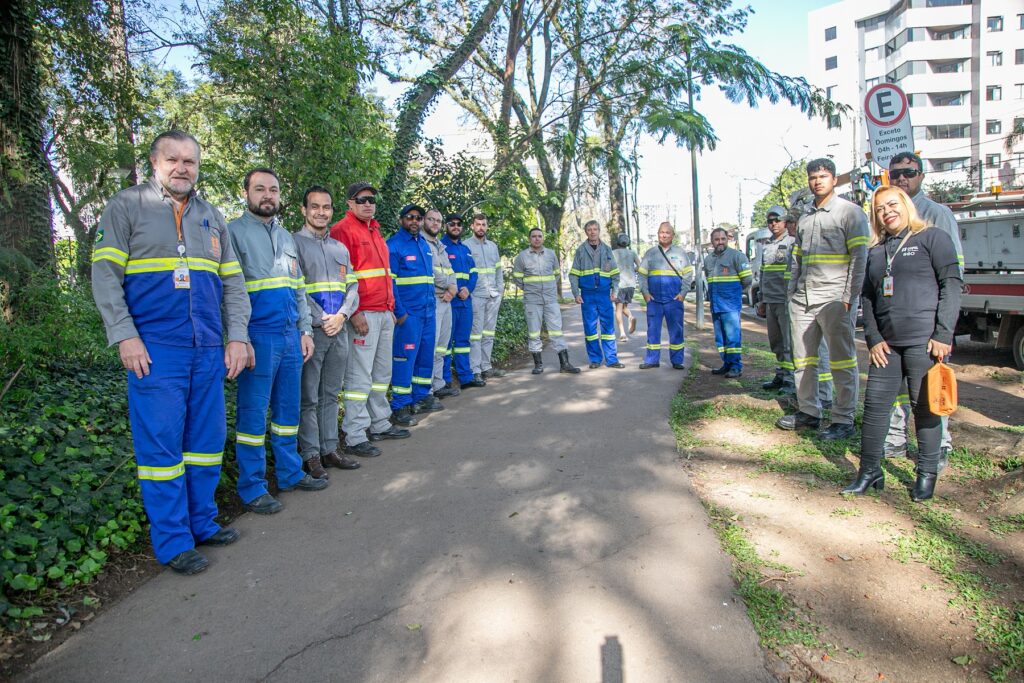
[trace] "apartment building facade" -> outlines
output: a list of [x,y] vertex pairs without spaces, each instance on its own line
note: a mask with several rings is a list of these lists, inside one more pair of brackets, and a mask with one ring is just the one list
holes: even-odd
[[896,83],[908,96],[916,148],[922,153],[930,180],[964,181],[987,188],[997,181],[1005,187],[1024,186],[1024,139],[1009,152],[1003,147],[1007,136],[1024,118],[1024,0],[845,0],[808,13],[809,81],[827,90],[831,99],[852,107],[851,117],[830,121],[826,139],[839,165],[863,166],[868,146],[862,111],[864,96],[871,87],[882,82]]

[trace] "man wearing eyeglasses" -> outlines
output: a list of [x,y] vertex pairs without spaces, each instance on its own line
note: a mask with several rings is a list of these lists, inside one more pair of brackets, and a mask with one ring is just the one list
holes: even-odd
[[375,219],[377,189],[367,182],[355,182],[346,189],[348,212],[331,230],[331,237],[345,245],[349,251],[353,274],[358,282],[359,307],[349,320],[351,341],[343,395],[345,411],[342,426],[346,436],[346,453],[363,457],[377,457],[381,452],[369,440],[409,438],[410,432],[391,425],[391,410],[386,397],[392,374],[391,356],[395,323],[395,300],[390,271],[388,247],[381,234],[379,224]]
[[396,322],[392,358],[392,394],[391,407],[395,424],[412,425],[413,417],[412,406],[430,397],[431,402],[424,405],[424,410],[441,410],[440,401],[432,396],[431,391],[435,337],[435,306],[433,252],[420,230],[427,211],[418,205],[410,204],[402,208],[399,214],[401,229],[387,239],[391,274],[395,288],[395,310]]
[[[461,214],[453,213],[446,217],[446,234],[442,241],[445,246],[450,265],[456,278],[457,294],[452,300],[452,322],[451,349],[454,359],[455,373],[462,388],[482,387],[486,384],[484,380],[474,378],[470,360],[471,344],[470,340],[473,321],[473,306],[472,295],[478,280],[475,263],[469,248],[462,242],[463,220]],[[447,359],[443,364],[443,387],[435,391],[435,397],[442,398],[459,395],[461,389],[452,386],[452,363]]]
[[[922,160],[917,154],[902,151],[890,160],[889,173],[891,184],[905,191],[910,197],[920,217],[927,224],[941,229],[952,238],[962,275],[964,264],[963,250],[957,222],[949,208],[930,199],[921,189],[925,175]],[[907,428],[911,409],[908,392],[904,383],[894,404],[890,421],[890,429],[886,439],[884,452],[886,457],[901,457],[907,454]],[[945,467],[952,447],[950,434],[948,430],[948,417],[943,416],[941,420],[942,426],[941,452],[939,465],[940,471]]]

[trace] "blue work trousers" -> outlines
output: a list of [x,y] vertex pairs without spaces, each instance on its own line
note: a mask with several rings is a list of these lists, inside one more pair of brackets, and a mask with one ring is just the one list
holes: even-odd
[[670,355],[671,364],[684,364],[685,355],[683,321],[683,302],[673,299],[663,303],[653,299],[647,305],[647,344],[644,363],[653,364],[660,363],[662,321],[664,320],[668,330]]
[[246,369],[239,375],[237,385],[236,456],[239,470],[237,488],[240,498],[247,503],[268,492],[266,473],[266,418],[268,406],[271,414],[270,439],[279,489],[289,488],[303,478],[302,462],[298,452],[297,441],[300,413],[302,359],[299,331],[293,330],[272,333],[249,331],[250,339],[255,351],[255,369]]
[[732,312],[716,312],[712,314],[717,349],[726,367],[742,371],[742,354],[740,311]]
[[410,311],[402,325],[396,324],[394,331],[391,386],[392,390],[391,410],[396,411],[403,407],[413,404],[427,396],[431,390],[435,337],[435,311],[431,301],[431,306],[418,311]]
[[[454,357],[455,373],[460,383],[471,381],[473,377],[470,361],[470,337],[473,319],[473,310],[471,304],[467,302],[452,302],[452,324],[451,347]],[[443,370],[443,377],[446,384],[451,382],[452,378],[451,364],[446,360]]]
[[226,434],[224,391],[224,352],[222,347],[176,347],[149,342],[145,345],[151,359],[150,374],[138,380],[134,372],[128,372],[129,416],[143,504],[150,522],[150,534],[156,560],[164,564],[219,531],[220,527],[213,519],[218,515],[214,497],[219,478]]
[[582,310],[586,347],[590,363],[601,363],[603,355],[605,364],[613,364],[618,363],[614,322],[614,304],[611,299],[609,291],[592,291],[582,290],[581,295],[583,300]]

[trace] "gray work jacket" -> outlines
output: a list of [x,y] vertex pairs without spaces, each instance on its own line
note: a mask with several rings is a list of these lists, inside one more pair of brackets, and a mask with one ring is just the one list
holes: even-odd
[[573,297],[581,296],[581,289],[590,292],[599,292],[606,295],[617,292],[619,277],[619,269],[611,249],[604,242],[599,242],[596,249],[590,246],[589,242],[585,242],[576,249],[569,275],[569,280]]
[[492,241],[485,238],[481,241],[471,234],[468,238],[462,240],[462,244],[466,245],[469,249],[475,264],[473,271],[478,274],[478,280],[472,294],[473,298],[494,298],[502,295],[504,288],[504,284],[500,253],[496,244]]
[[181,230],[187,268],[191,275],[190,288],[175,287],[174,272],[182,267],[182,259],[179,255],[175,203],[155,178],[147,182],[118,192],[109,200],[101,217],[92,262],[92,289],[110,344],[139,336],[145,341],[176,346],[217,346],[223,344],[225,331],[228,341],[247,342],[250,307],[242,275],[223,217],[217,209],[193,192],[181,213]]
[[440,299],[450,287],[457,287],[455,272],[450,266],[450,260],[444,243],[438,238],[430,238],[424,231],[423,235],[432,251],[433,257],[433,274],[436,297]]
[[304,276],[304,285],[313,327],[322,327],[324,314],[333,315],[341,312],[348,318],[358,309],[358,281],[352,271],[349,252],[345,246],[329,236],[329,232],[319,235],[305,225],[293,237],[298,255],[299,265]]
[[795,242],[795,238],[784,232],[780,238],[773,238],[763,245],[759,282],[762,300],[766,303],[786,303],[791,273],[792,248]]
[[514,284],[523,291],[523,299],[525,304],[541,304],[553,302],[558,303],[557,282],[560,276],[560,266],[557,256],[553,250],[545,247],[539,252],[534,251],[529,247],[518,254],[514,261],[512,277]]
[[921,219],[927,224],[941,229],[951,237],[957,255],[959,267],[962,275],[964,267],[964,254],[958,225],[952,212],[947,206],[938,203],[927,197],[922,190],[911,199]]
[[805,214],[799,219],[793,253],[792,275],[788,292],[791,300],[806,307],[837,301],[852,305],[860,293],[864,277],[867,259],[868,225],[863,208],[834,195],[821,207],[810,206]]

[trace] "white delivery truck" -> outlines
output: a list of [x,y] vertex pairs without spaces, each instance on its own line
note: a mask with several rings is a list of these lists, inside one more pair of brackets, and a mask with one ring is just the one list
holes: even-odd
[[972,340],[994,343],[997,348],[1011,348],[1017,368],[1024,371],[1024,233],[1024,193],[1011,193],[1016,196],[997,196],[985,195],[949,205],[957,219],[964,251],[964,290],[956,334],[970,334]]

